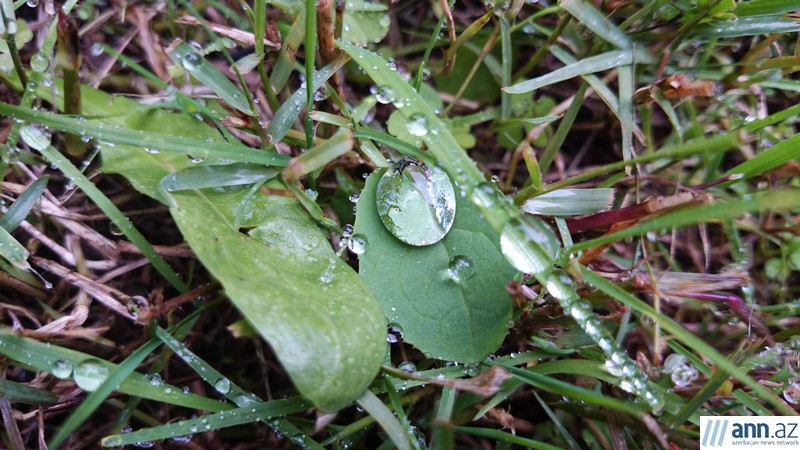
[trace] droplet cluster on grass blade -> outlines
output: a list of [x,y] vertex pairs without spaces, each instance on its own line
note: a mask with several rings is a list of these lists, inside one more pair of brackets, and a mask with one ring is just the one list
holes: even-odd
[[433,244],[441,240],[449,232],[455,218],[456,206],[455,195],[451,181],[445,172],[437,167],[427,167],[409,156],[392,165],[381,178],[377,187],[376,200],[378,212],[381,220],[389,232],[405,243],[416,246],[424,246]]

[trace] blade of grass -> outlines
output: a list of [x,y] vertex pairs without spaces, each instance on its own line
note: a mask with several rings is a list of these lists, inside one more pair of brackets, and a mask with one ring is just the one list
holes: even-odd
[[625,49],[632,48],[633,44],[630,38],[586,0],[561,0],[560,5],[574,17],[598,36],[608,42],[620,48]]
[[0,399],[27,404],[34,405],[47,404],[56,402],[60,398],[51,392],[43,389],[34,388],[26,384],[4,379],[0,379]]
[[188,289],[186,285],[131,222],[107,196],[99,189],[76,167],[63,155],[52,146],[48,145],[37,149],[47,161],[58,167],[61,172],[87,195],[143,254],[160,274],[179,292],[186,292]]
[[[15,335],[12,330],[5,328],[0,328],[0,352],[12,360],[17,362],[19,366],[49,373],[58,372],[57,363],[61,360],[74,367],[87,360],[99,361],[108,368],[110,373],[117,369],[117,365],[98,359],[92,355],[65,348],[51,343],[45,343]],[[153,386],[148,377],[135,371],[114,389],[121,393],[132,395],[197,410],[214,411],[222,411],[232,408],[228,404],[212,399],[189,393],[185,395],[179,387],[164,384],[159,386]]]
[[374,420],[380,424],[399,450],[411,450],[411,442],[412,440],[407,431],[400,423],[397,418],[375,394],[371,390],[366,390],[362,396],[356,401]]
[[[621,128],[622,146],[622,155],[624,161],[629,161],[633,158],[634,154],[633,132],[634,128],[634,119],[632,99],[634,90],[634,65],[625,65],[618,68],[619,100],[620,109],[619,111]],[[626,166],[626,172],[629,176],[631,172],[631,166]]]
[[612,397],[608,397],[596,392],[585,389],[549,376],[508,365],[493,362],[490,364],[499,366],[508,370],[517,378],[534,387],[579,401],[583,401],[590,404],[615,410],[637,417],[641,416],[644,411],[641,406]]
[[530,92],[545,86],[569,79],[577,76],[581,76],[632,64],[634,60],[640,63],[649,63],[653,60],[646,51],[638,49],[629,49],[625,50],[612,51],[589,57],[583,59],[536,78],[524,81],[501,89],[505,92],[513,94],[521,94]]
[[113,126],[108,126],[103,123],[95,123],[85,118],[81,119],[36,111],[0,102],[0,113],[25,121],[37,123],[62,131],[81,134],[114,144],[130,145],[155,149],[164,152],[187,155],[224,159],[240,162],[247,162],[282,167],[290,160],[288,156],[260,151],[237,143],[208,142],[204,140],[178,136],[164,133],[152,133]]
[[116,447],[171,438],[177,436],[187,436],[202,432],[212,431],[228,427],[250,423],[257,421],[299,412],[311,407],[310,402],[300,398],[296,398],[276,400],[267,402],[254,403],[244,407],[236,408],[200,417],[122,434],[111,435],[101,439],[101,444],[105,447]]
[[41,196],[46,188],[50,176],[45,175],[39,178],[30,185],[17,199],[8,209],[0,220],[0,227],[4,228],[6,231],[11,232],[19,226],[25,219]]
[[[306,13],[305,26],[305,76],[306,80],[314,80],[315,58],[317,49],[316,14],[316,4],[315,0],[305,0]],[[314,105],[314,94],[318,88],[314,87],[313,83],[306,82],[306,116],[305,120],[306,148],[310,150],[313,145],[313,121],[310,115]]]
[[[306,105],[306,94],[305,89],[298,89],[285,101],[279,110],[275,112],[266,130],[267,138],[272,145],[278,142],[283,138],[299,116]],[[311,79],[312,97],[313,92],[321,88],[330,77],[331,77],[344,65],[348,58],[345,56],[341,56],[315,73]]]
[[483,437],[510,444],[524,446],[524,447],[539,450],[561,450],[562,447],[555,446],[544,442],[522,437],[495,429],[464,426],[455,426],[453,430],[477,436]]
[[773,405],[782,415],[798,415],[771,391],[752,378],[742,369],[712,347],[685,329],[672,319],[660,314],[652,307],[585,267],[581,267],[581,272],[585,279],[594,286],[621,303],[651,320],[659,322],[664,331],[671,334],[685,345],[714,362],[719,368],[725,371],[753,390],[759,398]]
[[573,125],[579,111],[582,105],[588,84],[584,81],[580,86],[574,95],[572,102],[562,118],[554,135],[549,141],[538,162],[540,168],[540,172],[546,172],[554,159],[557,152],[561,147]]
[[779,191],[755,194],[748,199],[720,202],[714,204],[683,209],[668,213],[654,219],[612,234],[584,241],[570,247],[566,250],[571,253],[588,249],[592,247],[612,242],[632,236],[642,235],[649,232],[676,227],[681,227],[709,221],[717,221],[736,217],[749,212],[766,211],[777,211],[788,210],[800,206],[800,189],[787,189]]
[[740,164],[725,173],[726,176],[737,174],[744,178],[748,178],[759,175],[778,167],[791,161],[800,158],[800,133],[780,142],[771,148]]
[[15,267],[21,270],[27,270],[31,267],[27,261],[29,254],[27,250],[4,228],[0,227],[0,255],[11,263]]
[[456,397],[456,390],[451,387],[444,387],[440,396],[435,418],[433,420],[431,443],[431,448],[446,450],[451,450],[454,446],[454,437],[451,422],[454,410],[453,409]]

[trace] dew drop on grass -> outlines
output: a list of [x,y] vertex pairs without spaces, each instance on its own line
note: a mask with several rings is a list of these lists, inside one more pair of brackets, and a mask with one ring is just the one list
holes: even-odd
[[408,119],[406,123],[406,128],[408,132],[414,136],[420,137],[424,136],[428,134],[429,128],[428,122],[426,117],[422,114],[418,113],[413,113]]
[[349,240],[347,246],[348,249],[355,254],[358,255],[365,253],[368,245],[368,241],[365,235],[358,234],[354,234]]
[[95,57],[97,57],[101,55],[104,51],[103,45],[99,42],[95,42],[90,48],[90,54]]
[[136,442],[132,444],[134,447],[143,448],[151,448],[154,446],[154,442],[150,441],[143,441],[141,442]]
[[451,280],[457,283],[463,282],[475,275],[476,269],[471,259],[463,255],[456,255],[449,260],[447,272]]
[[214,386],[215,390],[221,394],[225,395],[226,394],[230,391],[231,387],[231,383],[229,379],[225,378],[221,378],[214,383]]
[[379,103],[383,104],[387,104],[391,103],[395,100],[395,96],[393,90],[388,86],[378,86],[375,91],[376,99]]
[[39,4],[40,3],[39,0],[27,0],[26,2],[27,6],[31,7],[32,8],[36,8]]
[[148,374],[148,378],[150,385],[154,386],[158,386],[164,383],[159,373],[154,373],[149,375]]
[[437,167],[428,168],[413,158],[405,157],[394,164],[387,170],[378,182],[376,197],[377,209],[381,220],[389,232],[405,243],[416,246],[424,246],[433,244],[441,240],[449,231],[454,221],[456,208],[455,195],[451,181],[445,172]]
[[111,222],[109,225],[109,230],[112,235],[117,236],[121,236],[125,233],[124,232],[115,222]]
[[553,260],[556,256],[560,246],[552,230],[540,220],[532,217],[523,216],[518,218],[513,218],[506,224],[501,233],[500,241],[501,245],[501,251],[512,266],[524,273],[543,274],[551,269]]
[[414,363],[409,361],[404,361],[400,363],[399,362],[398,369],[400,370],[409,373],[413,373],[417,371],[417,369]]
[[184,445],[190,442],[193,436],[191,435],[186,435],[182,436],[178,436],[170,438],[169,441],[171,444],[178,445]]
[[105,381],[109,374],[109,369],[103,362],[97,359],[87,359],[78,364],[74,371],[74,381],[79,387],[85,391],[95,391]]
[[68,379],[72,375],[73,369],[73,365],[69,361],[62,359],[57,359],[53,364],[52,370],[52,374],[56,377],[60,379]]
[[34,71],[38,72],[42,72],[46,71],[49,66],[49,60],[46,56],[41,53],[38,53],[32,57],[30,61],[31,67]]
[[182,59],[181,63],[184,69],[191,71],[196,70],[202,64],[203,58],[200,54],[191,51],[185,55]]

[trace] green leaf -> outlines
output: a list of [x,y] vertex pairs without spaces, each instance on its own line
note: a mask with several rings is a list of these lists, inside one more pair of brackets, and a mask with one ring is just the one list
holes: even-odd
[[0,227],[0,256],[6,259],[19,269],[24,270],[28,270],[30,266],[27,261],[29,255],[27,250],[7,231],[2,227]]
[[[171,213],[186,239],[205,266],[223,285],[230,299],[270,344],[300,392],[323,410],[335,410],[345,406],[362,394],[374,377],[383,361],[385,349],[385,320],[379,307],[366,286],[349,266],[336,256],[324,234],[293,199],[257,195],[248,202],[243,213],[238,208],[248,196],[247,187],[228,187],[218,190],[196,190],[175,192],[170,196]],[[102,147],[105,170],[119,173],[127,177],[137,189],[153,197],[167,200],[160,188],[160,181],[171,172],[212,162],[193,163],[185,156],[144,151],[141,147],[117,145]],[[173,140],[182,136],[209,137],[213,143],[221,139],[216,131],[188,115],[148,110],[130,100],[116,99],[116,105],[134,112],[97,120],[107,129],[124,123],[129,128],[146,135],[155,128],[170,130]],[[84,107],[102,117],[103,106],[109,104],[110,97],[97,90],[84,98]],[[248,236],[232,226],[240,213],[243,225],[252,229]],[[283,185],[275,183],[273,187],[285,189]]]
[[46,175],[39,178],[26,189],[8,209],[6,213],[0,220],[0,227],[4,228],[6,231],[10,232],[17,228],[27,216],[46,188],[49,179]]
[[[456,217],[450,232],[438,243],[423,247],[413,247],[402,242],[389,233],[381,221],[376,206],[376,188],[384,169],[378,169],[369,177],[358,202],[355,229],[355,233],[365,236],[369,244],[365,253],[359,257],[360,274],[378,298],[388,319],[402,328],[404,340],[437,358],[467,362],[479,361],[498,348],[506,334],[511,312],[511,302],[505,286],[516,272],[507,264],[498,247],[499,238],[471,203],[457,195]],[[467,257],[475,274],[461,277],[460,281],[454,281],[449,274],[450,262],[456,256]]]
[[365,0],[348,0],[345,4],[345,9],[343,19],[343,24],[342,39],[348,42],[363,45],[380,42],[388,32],[391,21],[387,13],[387,6],[382,3],[375,3]]

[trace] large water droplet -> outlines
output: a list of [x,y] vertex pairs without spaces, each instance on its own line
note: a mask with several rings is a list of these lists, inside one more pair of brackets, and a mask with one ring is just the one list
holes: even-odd
[[428,133],[429,129],[427,118],[423,114],[417,113],[413,113],[408,119],[406,123],[406,128],[409,133],[415,136],[420,137],[424,136]]
[[461,255],[457,255],[450,259],[447,271],[450,279],[457,283],[464,281],[472,277],[475,273],[476,269],[472,261],[468,257]]
[[512,218],[502,230],[500,239],[502,252],[511,265],[522,272],[536,274],[544,274],[552,268],[552,261],[556,256],[560,246],[552,230],[540,220],[532,217],[523,216],[518,218]]
[[181,63],[184,68],[189,71],[196,70],[201,65],[203,61],[203,57],[199,54],[194,52],[189,52],[182,58]]
[[350,251],[357,255],[363,254],[366,250],[368,245],[368,241],[365,235],[357,234],[351,237],[348,242],[347,247]]
[[67,379],[71,376],[73,369],[73,365],[69,361],[62,359],[57,359],[53,364],[52,370],[52,374],[56,377],[60,379]]
[[394,102],[395,96],[393,90],[388,86],[380,86],[376,88],[375,96],[376,94],[376,99],[379,103],[384,104],[388,104]]
[[398,364],[398,369],[405,372],[409,373],[413,373],[417,371],[416,365],[413,362],[409,361],[404,361]]
[[229,379],[225,378],[221,378],[214,383],[214,387],[216,391],[224,395],[228,393],[230,391],[231,387],[231,382]]
[[377,187],[377,209],[383,223],[392,234],[405,243],[416,246],[432,245],[442,239],[449,231],[454,221],[456,208],[455,195],[451,181],[445,172],[437,167],[428,168],[412,158],[406,157],[391,166],[381,178]]
[[159,373],[154,373],[149,375],[148,374],[148,378],[150,385],[154,386],[158,386],[162,384],[163,384],[163,380]]
[[109,369],[103,362],[97,359],[87,359],[78,364],[78,365],[74,370],[74,381],[80,388],[86,391],[95,391],[105,381],[109,374]]

